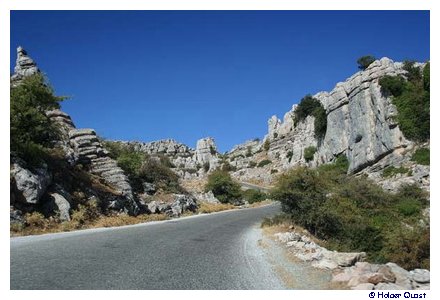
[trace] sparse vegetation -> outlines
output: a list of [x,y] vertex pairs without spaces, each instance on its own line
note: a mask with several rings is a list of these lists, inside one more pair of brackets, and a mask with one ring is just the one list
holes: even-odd
[[421,165],[430,165],[430,149],[426,148],[420,148],[419,150],[418,148],[412,156],[411,160]]
[[306,161],[307,162],[312,161],[317,150],[317,148],[313,146],[310,146],[304,149],[304,158]]
[[372,63],[377,59],[374,56],[370,55],[366,55],[361,57],[357,60],[358,68],[362,70],[364,70]]
[[426,64],[423,70],[422,70],[412,62],[404,62],[404,70],[407,70],[406,79],[400,76],[385,76],[378,81],[381,87],[383,93],[388,96],[392,96],[393,105],[396,105],[398,113],[396,120],[405,137],[411,140],[420,142],[427,141],[430,136],[430,88],[429,63]]
[[232,179],[228,172],[221,170],[216,170],[208,176],[208,181],[205,187],[205,192],[212,191],[215,196],[220,202],[225,203],[234,203],[241,198],[241,192],[240,185]]
[[222,166],[221,170],[225,172],[235,172],[237,169],[237,167],[230,164],[229,162],[225,161]]
[[223,211],[233,209],[237,208],[234,205],[227,203],[214,204],[214,203],[201,202],[199,208],[198,207],[198,212],[204,214],[210,213]]
[[273,163],[272,162],[272,161],[267,159],[263,159],[265,160],[260,161],[257,166],[258,167],[260,168]]
[[[167,192],[178,193],[186,192],[180,187],[178,180],[178,176],[169,168],[174,166],[166,155],[162,155],[155,157],[151,157],[143,152],[137,151],[136,152],[132,146],[117,142],[105,141],[104,145],[109,152],[109,155],[117,161],[119,167],[121,167],[126,173],[133,188],[137,192],[143,192],[142,182],[147,182],[155,184],[157,188]],[[194,169],[183,169],[188,172],[198,172]]]
[[[397,194],[391,194],[367,179],[346,175],[342,168],[338,168],[336,162],[327,166],[323,166],[315,169],[305,168],[296,168],[287,173],[280,176],[270,198],[281,201],[283,211],[290,216],[291,220],[306,229],[319,238],[325,240],[328,248],[340,251],[366,251],[370,261],[383,263],[389,261],[393,261],[408,269],[412,269],[418,267],[429,268],[429,225],[424,225],[420,221],[423,217],[423,209],[428,205],[425,192],[416,186],[403,186]],[[409,247],[409,242],[414,242],[413,246]]]
[[383,177],[387,178],[392,177],[398,174],[407,174],[409,171],[409,169],[404,167],[401,167],[397,168],[393,166],[388,166],[390,167],[385,168],[382,173]]

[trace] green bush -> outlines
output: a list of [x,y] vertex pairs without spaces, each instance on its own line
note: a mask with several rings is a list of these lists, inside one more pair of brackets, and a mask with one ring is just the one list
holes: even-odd
[[245,156],[247,157],[251,157],[253,154],[252,155],[252,150],[251,146],[248,146],[247,149]]
[[409,169],[404,167],[401,167],[397,168],[393,166],[390,166],[388,167],[383,170],[382,176],[386,178],[391,177],[397,174],[407,174],[409,171]]
[[306,95],[300,102],[296,108],[294,112],[294,123],[295,125],[304,120],[311,114],[314,118],[314,130],[316,138],[321,138],[325,136],[326,131],[327,127],[327,117],[326,112],[321,102],[315,98],[310,95]]
[[430,165],[430,149],[426,148],[420,148],[419,150],[418,148],[412,156],[411,160],[421,165]]
[[267,151],[265,152],[269,151],[270,147],[270,143],[268,139],[264,142],[263,147],[264,151]]
[[[278,178],[274,188],[271,192],[271,198],[281,202],[283,212],[289,216],[292,221],[308,230],[319,238],[326,239],[328,248],[340,251],[366,251],[370,261],[381,263],[389,261],[400,262],[402,266],[414,268],[429,265],[429,233],[426,235],[426,228],[420,227],[420,221],[423,217],[423,211],[429,204],[426,198],[426,193],[415,185],[403,186],[395,195],[387,192],[366,178],[350,176],[341,172],[342,168],[338,170],[337,162],[314,169],[302,167],[293,169]],[[414,248],[409,247],[410,242],[414,242]],[[398,251],[399,247],[405,250],[401,253]],[[416,236],[415,231],[421,235]]]
[[260,168],[272,163],[272,161],[267,159],[260,161],[257,166],[258,167]]
[[372,63],[377,59],[374,56],[370,55],[366,55],[361,57],[357,60],[358,68],[362,70],[364,70]]
[[267,194],[258,190],[248,189],[249,190],[245,190],[242,194],[243,194],[243,198],[251,204],[254,203],[263,201],[267,199]]
[[148,158],[144,160],[144,161],[137,175],[142,182],[147,182],[155,184],[157,188],[161,189],[168,192],[175,193],[180,193],[185,192],[183,188],[178,183],[179,178],[177,174],[173,172],[170,168],[162,164],[156,159]]
[[205,187],[205,192],[212,191],[215,196],[220,202],[225,203],[233,203],[237,202],[237,200],[241,199],[241,192],[240,185],[232,179],[228,172],[220,170],[216,170],[208,176],[208,181]]
[[11,87],[10,94],[10,145],[11,155],[15,155],[26,161],[31,165],[37,165],[44,160],[45,148],[53,146],[53,141],[58,138],[59,133],[58,129],[45,114],[46,111],[59,108],[59,103],[66,98],[55,96],[52,89],[43,75],[36,74],[25,78],[21,84],[16,87]]
[[404,91],[406,86],[406,82],[404,78],[400,76],[391,76],[387,75],[387,76],[382,77],[379,81],[381,88],[382,93],[396,97],[400,96]]
[[304,149],[304,159],[308,162],[314,159],[314,154],[315,154],[317,150],[317,148],[313,146],[310,146]]
[[146,154],[140,151],[136,151],[133,146],[111,141],[104,141],[103,143],[105,148],[109,151],[109,156],[116,160],[118,164],[125,172],[134,191],[139,192],[143,192],[143,182],[147,182],[155,184],[157,187],[165,191],[175,193],[184,192],[184,189],[180,187],[178,180],[178,176],[169,168],[174,166],[167,156],[163,155],[153,158]]
[[385,76],[379,80],[382,90],[385,95],[392,95],[392,102],[396,107],[398,112],[396,120],[405,137],[411,140],[421,142],[428,140],[430,136],[430,116],[429,63],[426,64],[423,71],[412,62],[405,62],[404,68],[407,72],[406,76],[407,80],[400,76],[391,77]]

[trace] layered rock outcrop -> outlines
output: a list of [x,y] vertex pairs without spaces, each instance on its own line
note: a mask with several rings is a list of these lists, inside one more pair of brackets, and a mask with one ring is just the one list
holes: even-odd
[[[326,111],[327,119],[327,130],[325,136],[319,139],[315,137],[314,128],[314,116],[309,116],[304,120],[295,125],[294,118],[295,105],[284,116],[283,122],[274,115],[268,120],[268,133],[264,138],[270,145],[266,158],[273,162],[272,169],[282,171],[297,165],[315,166],[334,161],[338,155],[345,155],[349,159],[349,173],[364,173],[379,182],[383,179],[380,173],[388,166],[399,166],[403,163],[408,162],[417,145],[413,142],[406,139],[395,120],[397,111],[390,98],[383,95],[379,82],[380,78],[387,75],[392,76],[407,74],[402,63],[394,62],[386,57],[374,62],[366,69],[355,74],[343,82],[338,83],[331,92],[321,92],[312,96],[320,101]],[[238,157],[233,164],[240,168],[246,169],[240,174],[246,177],[262,177],[258,170],[246,168],[250,159],[245,157]],[[423,187],[428,188],[429,184],[429,166],[422,174],[407,181],[421,183]],[[305,161],[304,152],[307,147],[316,147],[316,153],[311,161]],[[387,184],[389,189],[394,190],[400,184]],[[269,182],[271,176],[267,175],[265,179]]]
[[[94,130],[90,129],[77,129],[69,115],[58,109],[45,112],[50,120],[59,126],[60,136],[54,143],[55,147],[62,150],[65,159],[71,167],[82,163],[90,173],[99,177],[112,189],[116,196],[109,199],[102,199],[107,208],[134,214],[139,213],[139,208],[134,198],[132,189],[122,169],[118,167],[116,161],[110,158],[98,138]],[[61,220],[69,220],[70,202],[66,200],[66,196],[54,191],[52,176],[46,165],[28,170],[25,163],[15,160],[11,165],[11,189],[14,195],[11,199],[11,204],[22,209],[24,204],[33,206],[40,205],[50,207],[54,207],[59,211]],[[20,46],[17,50],[17,59],[14,73],[11,77],[11,86],[18,86],[24,78],[40,72],[36,64]],[[44,195],[47,202],[53,201],[55,205],[46,205],[40,203]],[[63,182],[56,182],[57,186]]]

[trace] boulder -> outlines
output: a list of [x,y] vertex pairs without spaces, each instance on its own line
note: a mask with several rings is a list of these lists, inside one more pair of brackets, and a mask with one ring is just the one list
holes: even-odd
[[429,271],[425,269],[416,269],[409,272],[413,281],[423,284],[431,282],[430,281],[430,271]]
[[59,212],[59,217],[61,221],[69,221],[71,220],[70,215],[70,210],[71,208],[70,203],[62,194],[55,192],[53,193],[49,193],[49,195],[53,200]]
[[31,170],[24,168],[18,163],[16,162],[12,164],[10,171],[10,175],[13,179],[15,185],[14,189],[16,190],[19,195],[14,199],[17,201],[22,201],[28,204],[37,204],[49,185],[51,184],[52,178],[47,169],[47,166],[43,166],[35,169],[31,171]]

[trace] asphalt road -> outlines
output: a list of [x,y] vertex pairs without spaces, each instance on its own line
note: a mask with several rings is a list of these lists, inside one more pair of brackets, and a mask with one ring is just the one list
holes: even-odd
[[263,218],[279,212],[279,204],[264,207],[238,210],[160,222],[130,226],[27,237],[11,238],[10,246],[11,254],[11,289],[283,289],[283,285],[258,245],[259,233],[258,228]]

